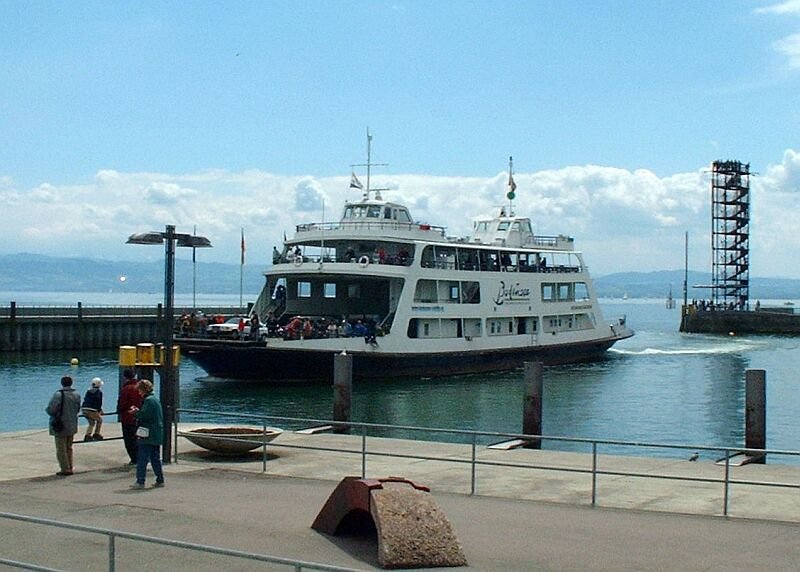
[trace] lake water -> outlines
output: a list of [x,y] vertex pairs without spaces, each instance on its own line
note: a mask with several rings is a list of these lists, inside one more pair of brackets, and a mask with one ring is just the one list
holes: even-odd
[[[663,300],[602,300],[601,305],[608,321],[624,314],[637,335],[616,345],[601,362],[544,368],[543,421],[544,435],[717,446],[743,446],[744,432],[744,379],[747,368],[767,370],[767,447],[773,449],[800,450],[800,395],[797,390],[797,366],[800,355],[800,338],[773,336],[747,337],[679,334],[679,310],[667,310]],[[352,421],[521,433],[523,401],[522,372],[509,372],[428,379],[381,379],[353,383]],[[23,354],[0,354],[0,431],[45,428],[48,421],[43,409],[64,374],[72,374],[82,394],[94,376],[103,377],[106,409],[112,412],[116,403],[118,367],[116,350]],[[180,365],[181,407],[281,416],[329,419],[332,415],[332,388],[327,384],[281,385],[205,380],[205,372],[186,359]],[[36,296],[37,303],[113,304],[108,295],[66,294],[46,298]],[[198,304],[238,304],[238,296],[210,297],[198,295]],[[149,294],[130,304],[158,303],[159,294]],[[81,360],[79,366],[69,366],[72,356]],[[650,449],[647,454],[675,454]],[[781,457],[779,462],[793,462],[793,458]]]

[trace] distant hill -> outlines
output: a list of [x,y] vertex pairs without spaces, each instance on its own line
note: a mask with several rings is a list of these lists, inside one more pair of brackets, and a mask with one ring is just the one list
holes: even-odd
[[[610,298],[620,298],[626,295],[630,298],[666,298],[671,287],[673,296],[679,303],[683,296],[684,270],[666,270],[643,273],[633,272],[617,273],[594,278],[595,287],[599,297]],[[750,278],[750,296],[752,300],[765,299],[800,299],[800,280],[776,278]],[[710,273],[688,271],[688,299],[710,299],[710,288],[695,288],[694,285],[711,285],[712,278]]]
[[[131,292],[164,292],[164,261],[146,262],[112,261],[82,258],[67,258],[28,254],[9,255],[0,255],[0,291],[106,292],[120,289],[123,276],[125,290]],[[197,282],[197,291],[209,294],[234,294],[240,291],[240,266],[236,264],[226,264],[197,262],[196,268]],[[193,273],[191,260],[176,259],[175,276],[175,293],[191,293]],[[247,292],[259,292],[264,283],[263,266],[253,266],[245,265],[243,275],[243,290]]]
[[[0,291],[106,292],[119,289],[124,275],[124,288],[130,292],[162,292],[164,283],[164,261],[146,262],[111,261],[83,258],[52,257],[32,254],[0,255]],[[681,301],[684,276],[683,270],[668,270],[642,273],[636,272],[617,273],[593,278],[598,296],[605,298],[666,298],[671,286],[674,299]],[[240,267],[236,264],[196,262],[197,291],[208,294],[237,294],[240,290]],[[751,299],[800,299],[800,280],[772,278],[751,278]],[[191,293],[193,272],[191,260],[177,259],[175,273],[175,293]],[[263,266],[245,264],[243,276],[243,289],[247,292],[259,292],[264,283]],[[711,283],[711,274],[691,271],[688,277],[690,299],[709,298],[709,289],[696,289],[691,286]]]

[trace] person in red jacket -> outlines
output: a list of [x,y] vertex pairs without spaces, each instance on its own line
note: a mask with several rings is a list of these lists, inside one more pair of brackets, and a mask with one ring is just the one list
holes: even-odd
[[136,435],[137,421],[135,414],[131,411],[131,407],[140,408],[143,400],[143,398],[137,388],[138,380],[135,379],[134,372],[130,369],[123,370],[123,384],[120,392],[117,409],[122,427],[122,431],[125,447],[130,459],[129,465],[136,465],[137,461],[137,439]]

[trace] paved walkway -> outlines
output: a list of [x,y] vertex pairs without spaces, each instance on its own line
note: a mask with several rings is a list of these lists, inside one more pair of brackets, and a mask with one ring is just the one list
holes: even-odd
[[[731,492],[731,519],[712,515],[721,513],[719,484],[613,476],[601,477],[598,483],[598,507],[591,508],[591,476],[551,469],[592,466],[587,455],[525,450],[503,451],[480,449],[479,459],[543,467],[535,470],[484,466],[476,472],[479,496],[469,496],[470,466],[459,462],[470,457],[470,449],[458,445],[384,439],[367,440],[375,450],[446,457],[448,461],[409,460],[380,456],[367,458],[367,477],[400,475],[429,486],[465,549],[470,570],[796,570],[800,557],[800,495],[796,489],[735,486]],[[121,440],[76,445],[76,475],[58,478],[52,439],[43,430],[0,434],[0,511],[71,522],[365,570],[378,568],[375,539],[329,537],[310,530],[310,524],[342,476],[361,474],[361,455],[281,447],[280,445],[360,449],[360,438],[343,435],[283,433],[268,450],[267,473],[263,473],[258,452],[238,461],[215,456],[179,438],[179,462],[167,466],[166,488],[130,491],[134,471],[127,466]],[[101,570],[107,566],[106,540],[102,537],[0,519],[0,556],[68,570]],[[119,570],[161,569],[201,571],[287,569],[119,539],[116,548]],[[720,476],[720,468],[710,463],[603,456],[600,467],[626,472]],[[735,479],[800,483],[800,468],[749,465],[732,469]],[[109,422],[107,432],[119,427]]]

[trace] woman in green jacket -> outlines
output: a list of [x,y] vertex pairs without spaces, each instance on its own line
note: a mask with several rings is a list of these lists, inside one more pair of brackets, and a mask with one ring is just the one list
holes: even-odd
[[156,479],[154,487],[164,487],[164,477],[160,455],[160,447],[163,442],[164,430],[161,404],[153,393],[153,382],[143,379],[138,382],[137,389],[144,399],[140,408],[130,407],[138,422],[137,437],[137,458],[136,481],[130,488],[143,489],[145,485],[146,468],[149,461],[152,466]]

